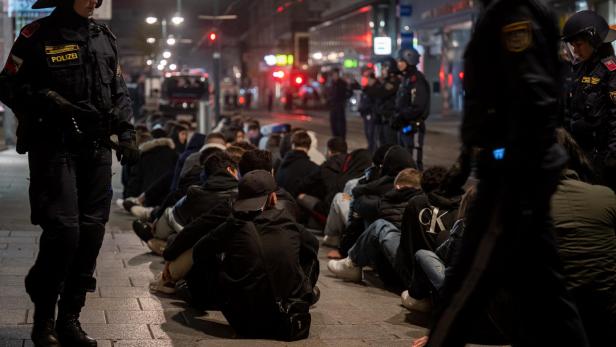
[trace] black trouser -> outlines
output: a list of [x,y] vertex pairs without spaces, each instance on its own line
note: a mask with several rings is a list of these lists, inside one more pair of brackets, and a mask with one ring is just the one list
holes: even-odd
[[388,121],[384,123],[379,123],[375,125],[376,129],[375,131],[377,139],[377,148],[386,144],[394,145],[398,143],[398,138],[397,131],[392,128]]
[[467,225],[460,247],[447,271],[435,325],[431,332],[429,346],[463,346],[469,337],[469,325],[483,313],[490,299],[500,288],[508,288],[512,296],[512,346],[587,346],[579,315],[565,288],[550,217],[550,198],[556,188],[561,168],[550,170],[511,168],[493,168],[496,164],[485,159],[480,161],[478,169],[480,180],[477,189],[477,197],[466,218]]
[[29,151],[30,183],[30,198],[32,223],[43,228],[38,256],[26,279],[26,289],[35,305],[39,316],[44,315],[52,319],[58,295],[60,295],[59,311],[78,313],[85,303],[85,291],[94,291],[96,282],[93,277],[97,258],[104,236],[106,222],[108,221],[112,196],[111,179],[111,150],[102,147],[98,148],[82,149],[80,153],[70,153],[65,150],[54,148],[37,147]]
[[399,132],[399,144],[407,149],[408,149],[416,163],[419,170],[423,170],[423,149],[424,141],[426,130],[425,123],[422,122],[418,128],[416,132],[414,132],[407,134],[402,133],[402,131]]
[[364,128],[364,132],[368,146],[368,150],[372,153],[374,153],[377,147],[378,135],[376,131],[376,127],[375,116],[372,114],[368,114],[366,115],[362,115],[363,124]]
[[345,104],[341,103],[342,104],[336,104],[332,105],[330,112],[330,123],[332,134],[332,136],[336,137],[340,137],[346,140],[346,121]]

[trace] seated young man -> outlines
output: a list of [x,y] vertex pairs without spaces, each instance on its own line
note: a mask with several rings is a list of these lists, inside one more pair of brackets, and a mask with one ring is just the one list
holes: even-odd
[[298,203],[308,212],[319,219],[324,221],[325,216],[335,194],[343,189],[338,182],[339,177],[342,173],[347,155],[347,144],[344,139],[337,137],[332,137],[327,143],[327,148],[326,161],[319,166],[319,169],[304,178],[299,188]]
[[319,169],[318,165],[311,161],[307,153],[310,148],[312,142],[310,136],[304,131],[298,131],[291,137],[292,149],[284,157],[276,176],[276,180],[280,186],[290,193],[293,197],[297,197],[302,180],[306,177]]
[[374,265],[385,282],[393,283],[400,282],[395,278],[390,278],[393,271],[393,266],[399,244],[401,223],[403,212],[411,198],[421,193],[421,173],[415,169],[408,168],[401,171],[396,177],[394,183],[394,189],[387,193],[380,202],[378,219],[368,226],[348,252],[348,257],[341,260],[331,260],[328,264],[328,269],[338,277],[352,281],[362,281],[362,267]]
[[170,236],[181,231],[186,226],[203,214],[209,211],[218,204],[224,203],[230,206],[237,193],[237,180],[238,174],[236,162],[226,152],[216,152],[206,159],[204,166],[203,175],[207,178],[201,186],[191,186],[186,195],[182,198],[172,207],[167,208],[161,217],[155,223],[151,233],[146,230],[139,230],[138,236],[147,243],[154,252],[161,255]]
[[[318,243],[314,237],[307,239],[301,227],[288,212],[275,208],[277,200],[276,191],[278,186],[270,172],[262,170],[256,170],[248,173],[240,179],[238,197],[233,206],[233,216],[213,231],[204,236],[193,248],[194,265],[186,278],[191,295],[196,304],[203,309],[220,309],[231,325],[240,335],[247,337],[277,337],[281,335],[277,321],[280,314],[276,301],[284,302],[290,299],[300,299],[309,304],[315,302],[315,294],[313,290],[318,276],[318,262],[316,258]],[[302,259],[302,249],[309,249],[310,261]],[[309,262],[312,266],[304,266]]]

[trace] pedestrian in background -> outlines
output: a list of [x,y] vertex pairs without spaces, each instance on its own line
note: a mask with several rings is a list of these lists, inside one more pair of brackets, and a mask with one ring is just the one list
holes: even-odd
[[402,80],[399,86],[396,97],[396,118],[394,121],[394,129],[398,129],[399,144],[408,149],[415,160],[419,170],[423,170],[423,146],[426,129],[425,121],[429,115],[430,109],[430,92],[428,83],[424,75],[417,68],[420,58],[419,52],[412,48],[405,48],[400,51],[398,57],[398,68],[402,75]]
[[341,78],[339,69],[336,68],[332,70],[331,77],[327,90],[328,104],[330,108],[330,124],[333,137],[340,137],[346,140],[346,103],[350,96],[350,91],[347,82]]
[[368,145],[368,149],[372,154],[376,150],[377,142],[375,108],[376,104],[375,91],[381,88],[381,84],[372,71],[367,74],[367,84],[363,87],[359,105],[359,112],[363,120],[364,132]]
[[[86,292],[95,292],[96,281],[93,276],[97,257],[103,240],[112,197],[110,135],[115,133],[119,139],[118,158],[124,164],[134,164],[139,158],[133,126],[129,122],[132,116],[132,105],[120,68],[116,45],[116,39],[107,26],[98,24],[91,19],[94,9],[102,4],[102,0],[37,0],[32,9],[56,7],[51,15],[33,22],[23,28],[12,49],[5,67],[0,76],[0,100],[12,108],[19,120],[18,153],[28,153],[30,172],[30,199],[32,223],[42,227],[39,252],[35,263],[25,279],[26,290],[34,304],[32,339],[35,346],[96,346],[97,342],[82,330],[79,320],[80,311],[85,304]],[[58,315],[54,325],[55,308],[59,296]]]

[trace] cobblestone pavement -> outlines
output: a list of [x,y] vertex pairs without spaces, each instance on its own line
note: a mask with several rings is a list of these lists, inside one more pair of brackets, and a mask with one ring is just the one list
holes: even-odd
[[[99,341],[99,346],[145,346],[149,347],[176,346],[283,346],[287,344],[268,340],[244,340],[236,338],[220,312],[197,312],[186,306],[184,302],[172,297],[152,295],[147,288],[148,283],[163,266],[161,259],[149,253],[144,245],[132,232],[130,226],[131,218],[113,204],[110,219],[98,262],[97,272],[98,290],[89,294],[82,315],[83,328]],[[312,310],[313,323],[309,340],[288,344],[295,346],[410,346],[413,339],[423,335],[426,329],[410,323],[425,322],[426,317],[411,313],[402,307],[398,296],[380,288],[371,275],[367,274],[368,281],[362,284],[346,283],[332,277],[326,268],[324,254],[328,249],[321,249],[322,271],[319,282],[322,294],[321,299]],[[24,277],[34,260],[38,247],[39,228],[31,225],[29,221],[27,158],[9,150],[0,153],[0,346],[32,346],[29,337],[32,319],[33,307],[23,287]],[[116,162],[113,188],[117,197],[122,189],[119,180],[119,167]]]

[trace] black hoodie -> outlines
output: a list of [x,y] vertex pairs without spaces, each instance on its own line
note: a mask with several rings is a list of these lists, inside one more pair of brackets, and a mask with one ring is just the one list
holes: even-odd
[[399,190],[395,188],[386,193],[380,201],[378,218],[387,220],[396,226],[399,230],[401,227],[403,213],[408,204],[411,199],[422,192],[421,190],[413,188],[404,188]]
[[285,156],[276,174],[276,180],[279,186],[285,189],[294,197],[301,193],[300,188],[303,179],[317,171],[320,167],[318,165],[311,161],[306,152],[298,150],[290,150]]
[[416,196],[410,200],[406,208],[402,217],[402,223],[400,243],[396,256],[395,266],[401,277],[407,285],[411,283],[413,265],[415,253],[421,249],[433,251],[449,237],[449,233],[457,219],[459,204],[460,206],[461,196],[449,197],[442,195],[439,191],[434,191]]

